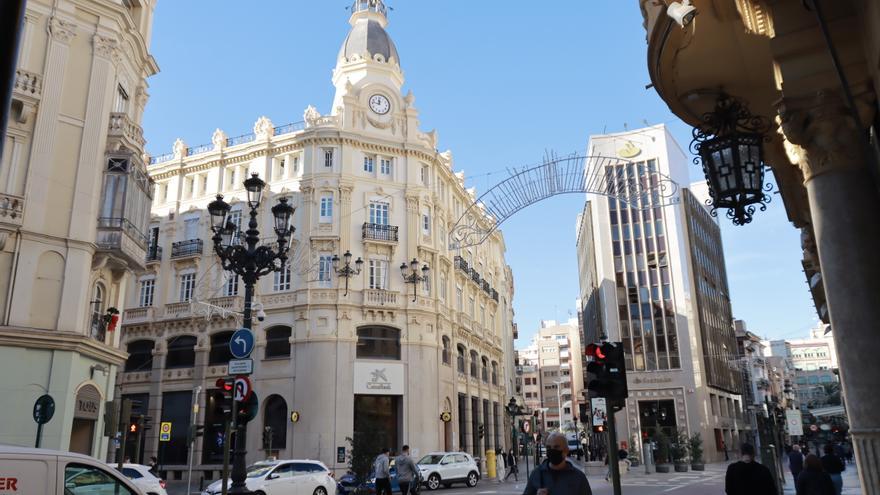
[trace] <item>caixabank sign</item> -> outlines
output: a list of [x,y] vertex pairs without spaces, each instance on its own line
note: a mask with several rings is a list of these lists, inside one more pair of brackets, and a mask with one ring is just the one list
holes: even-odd
[[404,364],[400,363],[378,362],[370,362],[356,361],[354,365],[354,393],[366,395],[403,395],[405,388]]

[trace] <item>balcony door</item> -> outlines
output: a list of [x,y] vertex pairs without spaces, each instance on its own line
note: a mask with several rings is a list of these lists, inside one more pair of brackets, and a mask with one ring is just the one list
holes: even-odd
[[389,204],[384,202],[371,202],[369,208],[369,223],[379,225],[387,226],[389,223]]

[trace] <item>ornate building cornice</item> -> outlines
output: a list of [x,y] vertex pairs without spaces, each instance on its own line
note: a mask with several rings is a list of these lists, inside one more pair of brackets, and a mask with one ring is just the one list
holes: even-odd
[[53,16],[49,22],[49,31],[53,39],[65,44],[69,44],[76,35],[77,26],[74,22],[62,19],[57,16]]

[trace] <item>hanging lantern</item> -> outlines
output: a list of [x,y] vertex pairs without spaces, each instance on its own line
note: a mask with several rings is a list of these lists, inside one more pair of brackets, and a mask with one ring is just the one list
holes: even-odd
[[767,139],[768,124],[766,118],[752,115],[739,100],[722,93],[716,102],[714,110],[703,115],[702,124],[694,129],[690,150],[699,156],[693,161],[702,166],[709,188],[710,200],[706,201],[715,217],[718,208],[727,208],[727,216],[736,225],[743,225],[751,222],[756,206],[764,212],[771,197],[766,193],[772,190],[772,184],[764,184],[765,168],[763,161],[763,144]]

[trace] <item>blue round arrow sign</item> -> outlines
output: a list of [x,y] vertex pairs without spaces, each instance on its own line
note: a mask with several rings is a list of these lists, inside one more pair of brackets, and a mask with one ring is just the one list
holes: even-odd
[[230,351],[235,358],[240,359],[246,358],[252,353],[255,342],[254,335],[250,329],[246,328],[242,328],[235,331],[229,342]]

